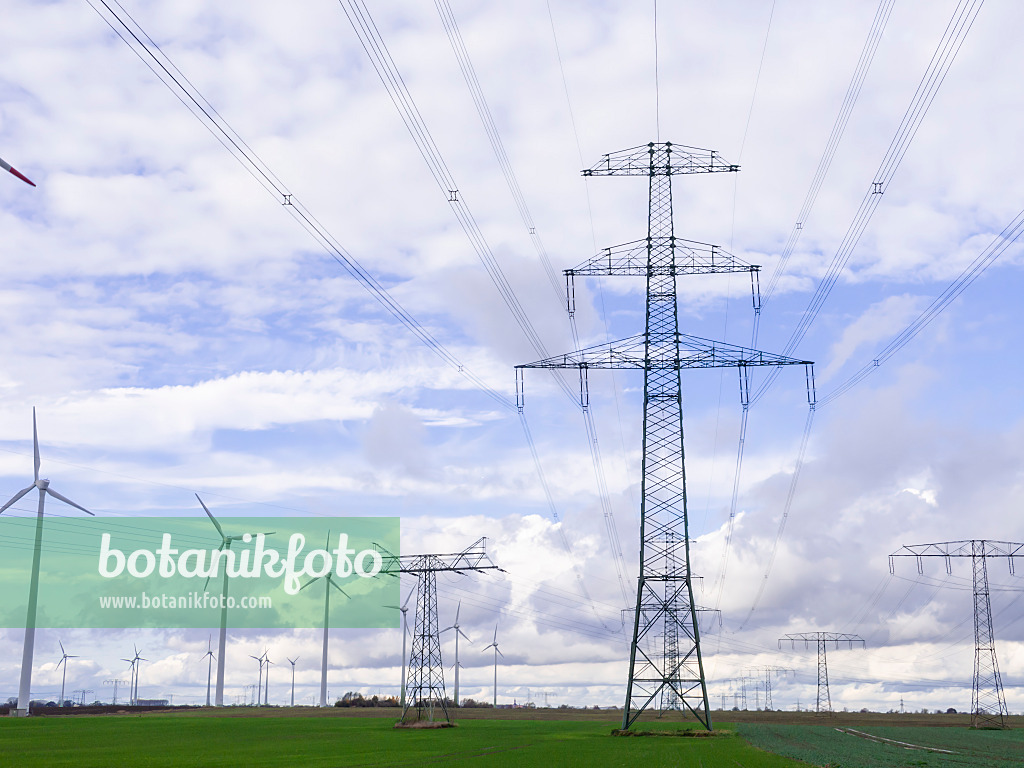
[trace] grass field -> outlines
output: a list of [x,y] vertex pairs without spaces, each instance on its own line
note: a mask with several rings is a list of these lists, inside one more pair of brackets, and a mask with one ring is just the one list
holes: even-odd
[[[0,765],[89,767],[224,766],[496,766],[650,766],[776,768],[799,766],[796,761],[759,751],[745,743],[733,730],[711,737],[652,736],[632,738],[612,737],[610,723],[549,720],[463,720],[457,728],[438,730],[394,730],[392,717],[222,716],[152,714],[10,719],[0,720]],[[666,725],[658,727],[676,732],[689,726]]]
[[[1006,768],[1024,765],[1024,730],[972,731],[947,717],[897,719],[906,725],[891,726],[894,717],[853,715],[821,724],[822,720],[799,713],[722,713],[714,735],[678,735],[693,730],[693,723],[643,721],[634,730],[664,734],[641,737],[615,737],[610,734],[621,714],[573,710],[460,710],[457,728],[437,730],[394,730],[396,710],[280,709],[231,708],[140,714],[120,714],[14,718],[0,718],[0,765],[102,767],[212,766],[546,766],[669,766],[685,768],[796,768],[811,765],[839,768],[963,768]],[[914,744],[923,750],[871,740],[866,736]],[[748,722],[723,723],[730,714]]]
[[887,726],[870,725],[858,728],[838,725],[800,725],[743,723],[738,726],[739,733],[751,744],[774,753],[788,756],[819,766],[833,766],[837,768],[900,768],[914,766],[933,768],[1019,768],[1024,765],[1024,730],[973,730],[963,727]]

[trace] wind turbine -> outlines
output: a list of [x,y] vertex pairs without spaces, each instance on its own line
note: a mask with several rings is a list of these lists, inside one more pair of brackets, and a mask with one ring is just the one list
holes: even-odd
[[406,689],[406,644],[409,631],[407,617],[408,607],[408,603],[417,588],[413,587],[401,606],[390,605],[385,607],[393,608],[401,611],[403,620],[402,669],[400,695],[400,704],[403,710],[405,709]]
[[18,701],[17,708],[14,712],[19,716],[28,716],[29,710],[30,690],[38,595],[39,577],[45,499],[47,494],[92,516],[93,513],[50,488],[48,479],[39,479],[40,457],[36,423],[36,413],[33,407],[34,480],[33,484],[19,492],[0,508],[1,514],[35,488],[39,491],[32,566],[31,572]]
[[204,654],[202,658],[209,657],[208,666],[208,680],[206,700],[206,705],[208,708],[211,704],[211,692],[212,670],[212,664],[214,657],[212,650],[212,635],[208,640],[208,650],[207,654]]
[[[327,696],[328,643],[329,632],[330,590],[332,586],[348,598],[350,596],[333,581],[334,572],[328,572],[324,577],[315,577],[301,587],[300,591],[321,578],[325,579],[325,599],[323,640],[320,706],[325,708]],[[328,532],[327,542],[324,549],[329,549],[330,539],[330,533]]]
[[[219,638],[219,647],[217,659],[218,667],[215,701],[215,705],[219,707],[223,706],[224,675],[226,650],[227,605],[228,591],[228,577],[227,568],[223,567],[221,618]],[[222,540],[218,551],[229,549],[233,541],[241,540],[243,536],[252,534],[225,535],[221,526],[217,520],[212,514],[200,497],[196,494],[197,499],[214,525]],[[269,535],[274,532],[268,532],[264,535]]]
[[273,663],[269,658],[268,651],[265,651],[265,657],[266,671],[264,685],[265,685],[264,696],[264,705],[269,707],[269,671],[270,667]]
[[497,709],[497,678],[498,656],[503,656],[499,649],[496,636],[497,630],[497,623],[495,629],[493,642],[481,650],[485,651],[489,648],[494,647],[494,695],[493,706]]
[[455,620],[452,626],[441,630],[440,634],[446,631],[454,630],[455,634],[455,652],[454,705],[455,709],[459,707],[459,670],[460,666],[458,658],[459,638],[460,635],[471,642],[470,638],[462,632],[459,626],[459,614],[461,607],[461,600],[458,605]]
[[2,159],[0,159],[0,168],[7,171],[28,184],[34,187],[37,185]]
[[62,658],[57,665],[59,668],[62,664],[64,667],[62,677],[62,685],[59,703],[60,708],[64,706],[64,698],[67,663],[67,659],[72,658],[77,658],[77,655],[71,655],[67,654],[60,640],[59,643],[62,653]]
[[294,697],[295,675],[295,665],[299,657],[296,657],[296,659],[287,658],[292,667],[291,695],[290,706],[294,707]]
[[250,658],[258,661],[259,665],[259,678],[256,690],[256,694],[255,698],[257,707],[260,705],[260,696],[262,692],[263,684],[263,677],[264,655],[257,657],[250,654]]
[[133,643],[134,657],[130,659],[125,658],[121,660],[129,663],[131,672],[130,693],[130,705],[137,705],[138,697],[138,686],[139,670],[141,666],[140,662],[146,660],[140,656],[137,647]]

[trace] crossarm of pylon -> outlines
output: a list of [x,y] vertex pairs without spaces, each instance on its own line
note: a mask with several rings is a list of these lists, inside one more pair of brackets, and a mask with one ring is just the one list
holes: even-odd
[[[943,557],[977,556],[972,550],[972,541],[969,540],[904,546],[889,557],[903,556],[924,557],[932,556]],[[1024,557],[1024,543],[984,540],[984,557]]]
[[[644,333],[623,340],[595,346],[515,367],[519,369],[535,368],[652,369],[678,369],[753,366],[807,365],[811,362],[682,334],[647,347]],[[674,338],[678,338],[678,358],[676,352]]]
[[598,163],[582,172],[584,176],[641,176],[723,172],[737,172],[740,166],[724,162],[717,152],[710,150],[666,142],[661,144],[652,143],[604,155]]
[[[656,237],[649,240],[644,239],[609,247],[577,267],[564,271],[568,276],[599,276],[622,275],[633,276],[662,275],[711,274],[759,271],[760,267],[745,262],[718,246],[672,237]],[[649,249],[661,250],[675,245],[675,260],[650,263]]]

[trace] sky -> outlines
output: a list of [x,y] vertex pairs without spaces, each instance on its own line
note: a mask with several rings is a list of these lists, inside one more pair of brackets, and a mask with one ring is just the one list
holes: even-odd
[[[556,0],[504,4],[448,0],[535,230],[531,236],[494,151],[433,3],[366,3],[457,191],[458,207],[435,181],[339,2],[122,2],[127,11],[306,213],[458,363],[446,362],[381,305],[296,219],[295,214],[113,33],[100,0],[10,1],[0,76],[0,155],[39,186],[0,174],[0,355],[0,496],[8,498],[31,482],[31,408],[37,408],[43,473],[61,493],[102,516],[201,515],[197,492],[218,516],[397,516],[404,553],[457,552],[483,536],[500,572],[438,577],[439,623],[448,627],[461,600],[461,696],[491,699],[495,631],[502,651],[497,700],[622,706],[630,642],[620,620],[637,571],[643,385],[640,373],[590,374],[595,447],[580,410],[543,371],[526,370],[524,412],[537,462],[515,407],[515,366],[541,358],[509,311],[455,213],[466,209],[549,355],[575,348],[564,296],[548,279],[538,241],[557,277],[607,247],[646,237],[647,191],[644,179],[582,177],[604,154],[659,140],[715,150],[740,173],[676,177],[673,192],[676,236],[717,245],[760,267],[764,294],[794,229],[879,6],[872,2],[677,2],[641,3]],[[732,706],[743,689],[752,708],[758,667],[786,667],[771,683],[776,708],[806,707],[815,698],[815,649],[779,647],[785,634],[819,631],[859,634],[867,647],[829,652],[832,705],[838,709],[969,709],[973,653],[970,563],[888,561],[904,545],[976,539],[1024,541],[1020,507],[1024,420],[1016,342],[1024,277],[1020,244],[1011,246],[944,312],[854,389],[816,409],[801,466],[798,461],[808,413],[803,369],[785,369],[750,410],[734,517],[730,523],[741,410],[734,370],[683,372],[689,519],[699,603],[709,609],[702,645],[712,704]],[[999,236],[1024,205],[1020,128],[1024,61],[1014,54],[1024,8],[992,1],[981,8],[849,259],[792,356],[814,361],[818,396],[831,392],[872,359]],[[897,1],[799,239],[759,317],[757,348],[782,353],[852,224],[958,3]],[[39,630],[32,698],[58,697],[60,641],[71,655],[67,687],[107,701],[135,645],[144,657],[139,696],[193,704],[205,699],[207,630]],[[680,277],[679,320],[683,333],[750,346],[754,324],[748,277]],[[397,694],[402,636],[397,628],[332,632],[329,691]],[[296,701],[318,697],[320,629],[230,632],[225,698],[238,702],[257,675],[249,654],[296,657]],[[643,332],[642,279],[576,279],[575,328],[584,347]],[[1024,711],[1024,586],[1003,559],[988,562],[998,658],[1010,712]],[[16,695],[20,653],[0,659],[0,700]],[[285,703],[289,674],[274,666],[270,702]],[[0,630],[0,642],[20,649],[22,630]],[[28,497],[4,515],[32,516]],[[451,632],[443,643],[446,665],[454,663]],[[78,514],[53,501],[51,515]]]

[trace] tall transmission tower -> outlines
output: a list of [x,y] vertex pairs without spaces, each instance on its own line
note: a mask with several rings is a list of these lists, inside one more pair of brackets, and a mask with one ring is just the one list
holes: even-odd
[[674,175],[738,171],[738,166],[727,164],[713,151],[666,143],[652,143],[604,156],[598,164],[582,172],[586,176],[646,176],[649,181],[649,213],[647,238],[607,249],[575,269],[567,270],[569,311],[574,311],[572,282],[575,276],[641,276],[647,278],[645,332],[618,342],[591,347],[517,367],[517,406],[523,408],[523,370],[527,368],[578,368],[582,407],[589,408],[587,369],[639,369],[644,371],[643,461],[640,524],[640,564],[622,729],[628,729],[640,714],[668,688],[663,704],[679,699],[709,731],[711,725],[690,568],[683,443],[681,369],[738,367],[742,404],[749,404],[748,367],[803,364],[808,367],[809,401],[811,397],[811,363],[681,334],[678,321],[676,278],[680,275],[750,272],[755,309],[758,303],[757,269],[716,247],[674,237],[671,181]]
[[498,570],[485,551],[486,537],[482,537],[462,552],[454,554],[395,555],[378,544],[373,545],[382,556],[381,573],[397,576],[402,573],[415,575],[418,579],[416,611],[412,645],[409,659],[405,702],[400,720],[406,723],[411,709],[416,711],[413,720],[434,720],[436,707],[440,707],[445,721],[450,722],[445,693],[437,611],[437,597],[436,574],[440,572],[456,572]]
[[833,643],[838,647],[840,643],[848,643],[851,650],[855,643],[860,643],[862,647],[866,646],[864,640],[858,636],[850,634],[817,631],[801,633],[788,634],[779,640],[779,648],[784,641],[791,641],[791,647],[795,647],[796,642],[802,641],[807,648],[812,641],[817,644],[818,664],[816,712],[823,714],[832,712],[828,677],[826,648],[829,643]]
[[1014,574],[1014,557],[1024,557],[1024,543],[981,540],[969,540],[905,546],[890,556],[890,572],[894,573],[894,557],[916,557],[918,573],[923,575],[923,557],[944,557],[947,575],[952,573],[951,557],[970,557],[972,561],[975,653],[971,711],[971,727],[1006,727],[1005,719],[1008,715],[996,655],[987,569],[987,558],[1006,557],[1010,573]]

